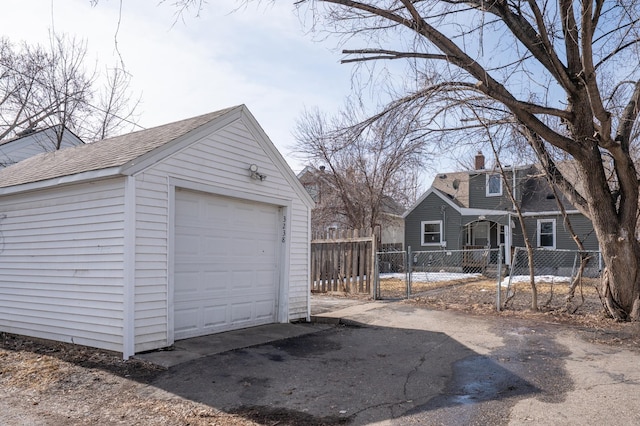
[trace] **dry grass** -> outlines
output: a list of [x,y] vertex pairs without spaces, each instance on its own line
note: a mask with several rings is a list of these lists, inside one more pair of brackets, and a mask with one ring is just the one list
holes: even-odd
[[[413,282],[411,290],[412,299],[439,306],[454,305],[476,306],[487,305],[495,308],[497,301],[497,294],[498,286],[495,279],[477,278],[468,278],[448,281],[424,282]],[[569,302],[567,297],[569,288],[568,283],[536,282],[538,306],[541,311],[564,310],[573,313],[585,312],[589,313],[604,312],[596,286],[597,281],[586,279],[576,290],[574,297]],[[529,310],[532,303],[532,289],[530,283],[511,283],[509,289],[501,285],[501,310]],[[397,279],[382,279],[380,283],[380,293],[382,298],[402,298],[406,297],[407,290],[405,281]]]
[[148,387],[147,383],[164,370],[154,365],[137,360],[123,361],[119,354],[81,346],[3,334],[0,344],[0,424],[84,425],[115,424],[155,425],[162,424],[203,426],[210,425],[253,426],[259,424],[240,415],[231,414]]
[[[640,349],[640,324],[616,322],[607,315],[600,299],[597,279],[584,279],[581,286],[576,289],[574,297],[568,301],[569,283],[537,282],[536,286],[538,302],[538,311],[532,311],[532,291],[530,283],[514,283],[508,290],[502,286],[500,313],[496,308],[497,284],[496,279],[472,279],[412,284],[412,297],[405,302],[418,306],[442,310],[455,310],[475,315],[510,317],[571,326],[587,340],[611,345],[622,346],[635,350]],[[406,281],[395,279],[385,279],[380,282],[382,298],[406,298]]]

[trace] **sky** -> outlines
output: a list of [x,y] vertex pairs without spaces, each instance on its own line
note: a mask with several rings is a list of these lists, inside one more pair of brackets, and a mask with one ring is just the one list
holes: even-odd
[[198,15],[193,11],[187,11],[177,22],[172,2],[160,3],[155,0],[101,0],[93,7],[90,0],[3,0],[3,12],[0,16],[0,34],[15,43],[22,42],[48,44],[50,30],[87,40],[89,66],[107,67],[119,62],[118,52],[132,77],[131,88],[134,95],[142,95],[142,101],[138,109],[138,124],[147,128],[172,122],[240,104],[246,105],[296,173],[305,165],[291,150],[294,140],[292,133],[296,122],[305,108],[317,108],[330,113],[340,108],[351,91],[352,67],[339,64],[341,58],[335,40],[314,41],[293,11],[293,1],[263,2],[238,9],[237,0],[211,0]]

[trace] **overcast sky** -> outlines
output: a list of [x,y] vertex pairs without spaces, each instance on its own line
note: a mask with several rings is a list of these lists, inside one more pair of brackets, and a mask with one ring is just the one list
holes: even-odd
[[293,141],[291,134],[295,121],[305,107],[317,107],[330,113],[340,107],[351,88],[351,66],[338,64],[341,57],[332,41],[316,42],[307,34],[293,11],[293,1],[279,1],[272,5],[251,6],[234,12],[238,2],[231,0],[216,0],[209,3],[197,18],[193,12],[187,12],[180,21],[175,22],[175,9],[169,4],[157,5],[159,1],[143,0],[102,0],[93,8],[89,0],[3,0],[3,12],[0,16],[0,33],[14,42],[47,43],[50,30],[84,39],[88,42],[90,66],[106,67],[118,61],[115,40],[127,70],[132,74],[132,89],[143,96],[139,109],[139,125],[151,127],[206,113],[238,104],[246,104],[294,170],[299,171],[304,165],[289,152]]

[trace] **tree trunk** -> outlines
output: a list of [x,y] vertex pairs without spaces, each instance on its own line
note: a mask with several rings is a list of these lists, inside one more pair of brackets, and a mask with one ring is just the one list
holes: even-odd
[[[636,215],[638,203],[638,185],[624,185],[623,180],[630,178],[622,174],[632,174],[635,181],[636,172],[631,163],[629,168],[623,168],[618,164],[616,168],[620,182],[622,196],[617,200],[612,198],[599,153],[594,153],[588,160],[583,158],[580,162],[583,169],[584,182],[590,195],[588,201],[591,219],[601,250],[605,267],[603,274],[602,287],[607,308],[614,319],[626,321],[640,321],[640,245],[636,237]],[[625,162],[626,158],[622,157],[620,162]]]
[[625,320],[636,321],[640,320],[640,282],[638,274],[640,263],[640,246],[634,237],[628,238],[621,236],[611,235],[606,242],[601,242],[601,248],[604,262],[606,266],[602,280],[602,285],[605,298],[605,302],[610,314],[617,320]]

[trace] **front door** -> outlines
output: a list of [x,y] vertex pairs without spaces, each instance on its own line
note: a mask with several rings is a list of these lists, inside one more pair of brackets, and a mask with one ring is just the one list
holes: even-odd
[[472,225],[472,230],[471,234],[472,238],[471,244],[474,246],[483,246],[481,247],[489,246],[489,222],[474,222]]

